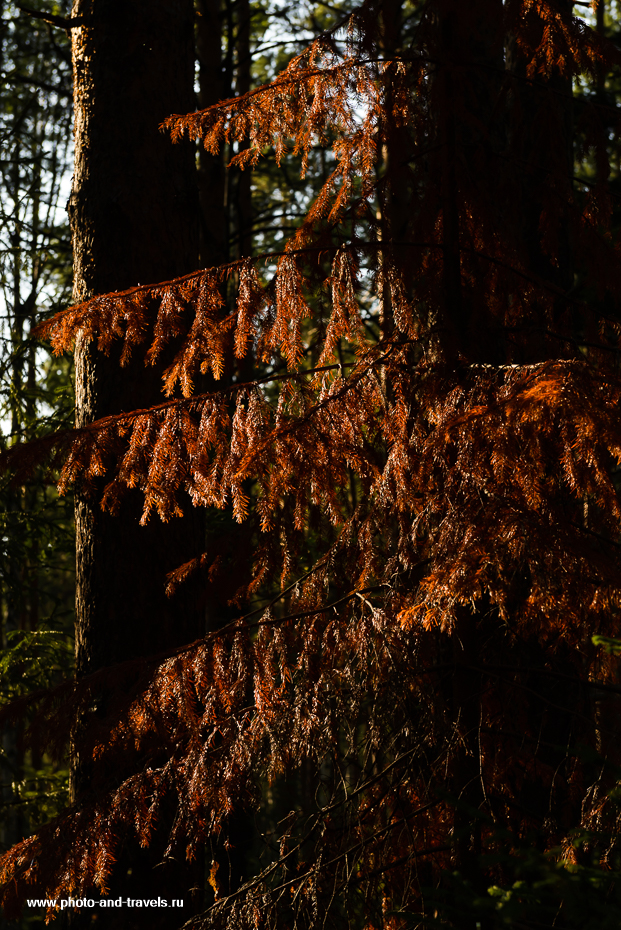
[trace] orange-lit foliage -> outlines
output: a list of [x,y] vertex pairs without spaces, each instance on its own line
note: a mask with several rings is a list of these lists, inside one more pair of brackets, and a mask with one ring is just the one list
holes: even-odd
[[[65,311],[41,327],[58,352],[68,351],[79,332],[106,353],[119,340],[124,361],[140,345],[148,365],[168,356],[160,406],[118,415],[11,453],[13,467],[24,469],[50,451],[62,465],[60,488],[105,477],[102,505],[114,513],[122,494],[143,494],[144,519],[172,519],[189,505],[228,509],[255,534],[254,560],[232,602],[257,608],[186,648],[80,682],[68,696],[39,698],[46,731],[62,742],[76,712],[88,718],[89,700],[102,681],[134,681],[132,698],[83,731],[81,752],[97,761],[92,805],[72,810],[3,857],[3,900],[10,913],[38,886],[54,896],[107,885],[122,834],[131,830],[148,845],[165,800],[174,797],[177,811],[164,854],[194,856],[210,837],[226,833],[232,810],[259,808],[266,784],[312,778],[311,795],[276,826],[263,866],[231,895],[217,897],[216,862],[210,873],[216,899],[196,927],[324,926],[406,927],[404,914],[422,914],[421,886],[432,886],[446,869],[458,869],[481,889],[503,878],[502,865],[475,865],[478,854],[497,851],[499,831],[510,831],[515,844],[536,832],[543,847],[571,846],[572,830],[615,826],[604,800],[611,776],[595,757],[618,758],[616,661],[592,646],[591,636],[621,634],[621,561],[618,480],[621,446],[618,316],[621,275],[607,186],[606,134],[615,115],[584,107],[575,120],[585,152],[594,150],[597,174],[587,193],[575,185],[562,150],[559,78],[621,62],[621,55],[553,0],[476,1],[428,0],[400,54],[384,61],[374,39],[385,6],[380,0],[364,4],[341,33],[319,39],[270,85],[201,112],[167,120],[173,140],[187,133],[214,152],[225,142],[250,140],[235,159],[249,169],[272,147],[277,160],[294,151],[305,169],[313,146],[333,146],[332,171],[305,219],[281,253],[97,298]],[[218,553],[208,552],[167,579],[171,590],[195,571],[209,584]],[[523,73],[503,69],[503,36],[510,34],[527,66]],[[258,377],[240,383],[230,376],[232,358],[251,358]],[[452,16],[463,27],[466,6],[469,22],[458,57],[444,27]],[[520,113],[525,91],[543,91],[537,112]],[[399,197],[407,204],[407,216],[395,234]],[[237,295],[228,307],[222,297],[225,280]],[[193,393],[197,376],[210,383],[208,393]],[[486,23],[485,56],[476,44]]]

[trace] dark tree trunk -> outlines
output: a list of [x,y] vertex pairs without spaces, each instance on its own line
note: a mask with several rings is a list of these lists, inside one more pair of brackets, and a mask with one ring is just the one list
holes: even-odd
[[[390,252],[381,252],[379,256],[381,297],[380,312],[380,335],[382,339],[390,339],[394,326],[392,301],[387,270],[394,261],[402,274],[406,272],[408,251],[405,245],[411,211],[412,183],[409,161],[412,146],[411,129],[398,123],[398,94],[395,87],[396,76],[394,66],[385,76],[386,122],[387,141],[382,150],[383,183],[380,193],[377,216],[378,224],[378,238],[385,243],[391,242]],[[380,46],[383,56],[389,61],[397,60],[402,54],[403,37],[402,32],[403,9],[401,0],[386,0],[383,6],[380,24]],[[383,376],[384,391],[389,393],[390,387]]]
[[[502,0],[481,0],[472,6],[453,0],[439,2],[434,55],[437,65],[434,93],[439,153],[434,169],[436,186],[441,192],[443,268],[442,314],[438,322],[440,357],[451,364],[486,363],[499,366],[515,360],[508,354],[503,318],[495,317],[479,299],[471,280],[477,269],[471,254],[477,249],[468,219],[474,211],[489,241],[505,224],[502,195],[507,169],[515,176],[512,185],[520,190],[522,210],[517,236],[527,248],[528,273],[558,289],[568,290],[571,283],[571,256],[567,237],[560,236],[558,266],[543,252],[540,221],[549,200],[551,177],[561,187],[557,219],[562,218],[562,204],[569,200],[572,156],[571,81],[561,77],[527,79],[526,61],[517,54],[514,42],[509,41],[505,63]],[[481,762],[480,726],[483,685],[481,674],[476,668],[483,642],[502,633],[494,631],[490,610],[473,612],[465,606],[458,609],[451,645],[455,665],[449,709],[454,725],[454,755],[450,789],[455,799],[453,865],[477,893],[485,893],[487,877],[480,861],[482,820],[477,812],[487,809],[488,801]],[[514,73],[508,118],[502,92],[505,64]],[[528,343],[537,359],[551,348],[542,337]],[[536,38],[544,27],[534,12],[531,25]],[[547,707],[542,693],[541,707],[535,711],[545,725]],[[557,729],[569,738],[566,720],[557,720]],[[560,767],[564,758],[554,759]]]
[[[228,227],[225,202],[226,178],[224,151],[212,156],[200,145],[199,152],[200,249],[200,263],[205,266],[215,266],[228,262]],[[199,65],[199,82],[198,105],[202,110],[231,95],[225,76],[221,50],[222,38],[223,15],[221,0],[197,0],[197,54]]]
[[[536,80],[527,77],[529,60],[520,51],[514,37],[508,36],[505,68],[514,75],[508,129],[508,143],[520,184],[521,208],[521,232],[528,256],[530,273],[560,292],[568,293],[573,286],[574,265],[569,234],[569,212],[573,191],[573,104],[571,75],[562,75],[557,72],[547,78],[538,75]],[[519,362],[536,362],[551,356],[560,356],[572,350],[570,343],[562,339],[566,325],[564,318],[568,310],[568,304],[559,293],[552,315],[541,307],[538,331],[532,333],[528,341],[528,348]],[[542,246],[542,220],[555,227],[558,242],[552,256]],[[525,19],[536,42],[540,39],[544,25],[532,10]],[[568,0],[559,0],[558,8],[566,20],[572,16],[572,3]]]
[[[83,18],[81,27],[72,30],[75,118],[75,172],[69,209],[74,249],[75,299],[80,302],[98,293],[174,278],[198,267],[198,207],[193,146],[172,144],[158,127],[169,114],[194,110],[193,3],[189,0],[74,0],[72,16]],[[204,549],[204,515],[184,501],[185,516],[165,525],[154,517],[145,528],[138,525],[142,506],[138,495],[127,497],[118,516],[101,512],[98,495],[77,489],[76,513],[77,556],[76,655],[78,677],[129,659],[159,652],[196,639],[204,633],[204,607],[196,590],[186,589],[170,600],[164,594],[166,573]],[[145,367],[139,352],[127,367],[120,368],[118,351],[105,358],[90,344],[78,343],[76,351],[76,421],[79,426],[113,413],[151,406],[161,400],[161,370]],[[152,871],[161,858],[161,850],[141,850],[128,839],[111,894],[189,899],[189,887],[195,880],[180,863]],[[92,771],[74,752],[71,795],[77,803],[89,796]],[[126,909],[109,918],[105,910],[98,914],[98,926],[133,927],[142,925],[135,912]],[[156,912],[148,914],[149,926],[177,926],[185,915]],[[108,697],[102,692],[96,712],[104,715]]]
[[[238,60],[236,87],[238,96],[251,91],[251,49],[250,45],[251,31],[251,13],[249,0],[238,0],[237,56]],[[252,255],[252,223],[251,172],[249,168],[239,173],[237,188],[237,230],[238,246],[237,253],[240,258]],[[243,147],[248,147],[246,142]]]
[[[98,293],[169,279],[194,269],[198,261],[198,218],[193,149],[188,145],[173,146],[157,127],[168,114],[194,109],[192,5],[190,0],[133,0],[120,7],[109,0],[75,0],[73,16],[85,16],[85,25],[72,31],[75,84],[75,172],[70,207],[74,252],[75,297],[78,302]],[[164,526],[154,518],[147,527],[138,527],[139,501],[130,501],[118,518],[102,514],[97,500],[78,494],[77,517],[78,548],[77,655],[79,674],[189,640],[202,632],[201,611],[196,599],[180,604],[164,596],[165,573],[197,553],[202,545],[202,524],[188,504],[186,517]],[[126,368],[119,368],[118,357],[104,357],[90,345],[79,344],[76,353],[76,418],[78,426],[112,413],[150,406],[162,400],[159,371],[145,367],[139,356]]]
[[495,193],[499,172],[500,122],[497,111],[503,65],[502,0],[480,0],[475,4],[465,4],[455,0],[445,0],[438,6],[437,47],[433,50],[438,62],[432,106],[440,116],[437,129],[439,147],[434,181],[441,193],[442,215],[443,281],[442,315],[438,322],[441,335],[441,355],[451,362],[459,358],[472,362],[481,361],[496,363],[501,361],[494,323],[489,318],[483,319],[464,276],[464,251],[469,249],[468,217],[475,203],[482,223],[492,224],[497,208]]

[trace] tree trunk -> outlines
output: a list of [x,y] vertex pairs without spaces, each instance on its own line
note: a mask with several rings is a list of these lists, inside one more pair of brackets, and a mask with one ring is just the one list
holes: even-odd
[[[226,179],[224,150],[217,155],[208,154],[201,144],[199,148],[200,253],[200,264],[206,266],[217,266],[228,261],[228,236],[225,200]],[[226,88],[221,51],[222,41],[222,17],[221,0],[197,0],[197,54],[199,66],[199,83],[198,104],[201,109],[211,106],[230,95],[230,88]]]
[[437,64],[432,107],[440,115],[437,128],[438,153],[434,182],[441,193],[443,266],[442,287],[442,311],[437,323],[441,338],[440,355],[450,362],[461,360],[497,363],[501,361],[495,323],[480,311],[464,273],[464,255],[472,245],[468,219],[475,208],[479,224],[490,225],[497,209],[494,193],[499,170],[497,158],[501,142],[497,106],[503,66],[502,0],[482,0],[470,5],[454,0],[444,0],[438,5],[437,46],[433,51]]
[[[120,9],[109,0],[75,0],[73,17],[85,16],[85,25],[72,31],[75,86],[75,172],[70,208],[74,255],[74,296],[79,302],[99,293],[172,278],[194,269],[198,261],[198,221],[193,151],[189,145],[173,146],[157,127],[169,113],[193,110],[192,5],[189,0],[132,0]],[[181,643],[202,632],[201,612],[195,598],[181,605],[164,597],[164,574],[197,553],[202,545],[201,522],[188,504],[186,517],[165,527],[154,519],[147,527],[138,527],[139,501],[131,499],[118,518],[102,514],[96,500],[80,494],[77,507],[78,558],[77,629],[78,674]],[[113,413],[149,406],[161,401],[160,371],[145,367],[139,356],[126,368],[119,368],[118,353],[105,357],[81,341],[76,350],[76,420],[78,426]]]
[[[569,232],[569,205],[572,200],[573,172],[573,104],[571,75],[562,75],[557,72],[546,79],[538,74],[536,81],[527,77],[528,59],[520,50],[514,37],[507,38],[506,69],[514,75],[508,130],[508,143],[519,179],[521,200],[520,230],[529,258],[529,272],[554,288],[569,292],[573,284],[573,260]],[[563,319],[568,309],[567,302],[559,296],[551,313],[544,307],[539,308],[539,333],[532,333],[522,357],[514,360],[527,363],[573,351],[563,336],[566,325]],[[542,247],[543,230],[542,223],[556,228],[557,244],[552,255]],[[543,24],[534,11],[530,11],[526,20],[535,41],[541,39]],[[558,6],[565,19],[571,19],[572,3],[568,0],[559,0]]]
[[[249,0],[238,0],[237,12],[238,16],[237,41],[237,64],[236,89],[238,95],[243,95],[251,90],[251,13]],[[252,252],[252,223],[251,172],[249,168],[239,172],[237,184],[237,234],[238,244],[237,253],[239,258],[250,256]],[[239,147],[247,148],[248,141]]]
[[[411,211],[412,186],[411,173],[408,162],[412,148],[411,130],[398,122],[398,93],[395,93],[396,71],[394,66],[384,74],[386,109],[385,122],[386,140],[382,152],[383,184],[380,189],[377,217],[378,223],[378,237],[384,244],[385,251],[380,251],[378,260],[380,265],[380,339],[389,339],[393,332],[394,324],[391,289],[388,282],[391,264],[396,264],[401,275],[406,274],[408,252],[405,245]],[[401,0],[387,0],[383,5],[380,23],[380,47],[384,58],[388,61],[394,61],[401,57],[403,40],[402,31],[403,10]],[[389,393],[390,387],[383,373],[382,377],[384,391]]]
[[[120,5],[112,0],[74,0],[72,16],[84,19],[72,32],[75,120],[75,172],[69,208],[74,252],[74,298],[80,302],[98,293],[174,278],[198,267],[198,208],[193,146],[189,144],[173,145],[158,127],[167,115],[194,110],[193,3],[189,0],[130,0]],[[145,528],[138,525],[142,505],[138,494],[129,494],[116,517],[100,511],[99,495],[76,489],[77,594],[76,599],[76,660],[78,677],[129,659],[159,652],[196,639],[204,633],[204,608],[196,590],[186,589],[170,600],[164,594],[166,573],[204,549],[204,516],[185,501],[185,516],[166,525],[153,518]],[[92,344],[79,341],[76,350],[76,422],[78,427],[109,414],[152,406],[163,399],[160,390],[161,370],[145,367],[139,351],[128,366],[119,368],[119,350],[103,357]],[[119,863],[118,884],[110,893],[147,897],[165,895],[168,880],[171,897],[188,898],[188,878],[181,865],[176,879],[163,869],[151,872],[158,853],[130,848]],[[88,795],[91,771],[74,753],[72,772],[72,797],[75,802]],[[132,910],[116,914],[114,926],[139,926]],[[107,698],[102,693],[97,710],[103,715]],[[153,916],[148,917],[151,926],[169,926]],[[109,919],[102,910],[97,925]]]

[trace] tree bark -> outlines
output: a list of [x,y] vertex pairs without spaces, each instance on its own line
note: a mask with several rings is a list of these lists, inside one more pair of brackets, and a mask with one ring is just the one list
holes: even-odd
[[501,145],[500,124],[496,111],[503,67],[502,0],[480,0],[475,4],[464,4],[456,0],[444,0],[438,6],[437,45],[433,52],[437,61],[433,106],[440,116],[437,129],[439,148],[434,180],[441,194],[443,267],[442,284],[442,313],[438,322],[441,339],[440,355],[450,362],[460,360],[499,363],[500,359],[492,321],[482,317],[481,311],[475,304],[464,279],[463,251],[469,247],[468,218],[475,203],[479,207],[480,222],[490,222],[496,208],[494,193],[499,167],[497,156]]
[[[408,162],[412,149],[411,130],[398,122],[398,105],[395,100],[395,71],[394,66],[384,76],[386,105],[385,124],[386,141],[382,151],[383,184],[380,193],[377,217],[378,223],[378,237],[384,244],[384,251],[379,252],[380,275],[380,339],[389,339],[393,332],[394,326],[392,300],[387,271],[391,264],[396,264],[401,276],[405,277],[408,252],[405,244],[411,212],[412,185],[410,168]],[[386,61],[397,61],[402,55],[402,26],[403,12],[401,0],[387,0],[383,5],[381,19],[379,24],[381,52]],[[383,375],[384,392],[390,392],[390,387]]]
[[[205,266],[218,265],[228,262],[228,225],[225,200],[226,188],[226,176],[224,150],[213,156],[200,146],[199,151],[200,253],[200,263]],[[197,30],[196,34],[199,69],[199,83],[198,104],[200,109],[204,109],[231,95],[230,90],[226,85],[221,51],[222,41],[222,17],[221,0],[197,0]]]
[[[193,149],[188,145],[173,146],[157,127],[168,114],[194,109],[192,7],[190,0],[132,0],[121,7],[109,0],[75,0],[72,16],[85,18],[85,25],[73,30],[75,129],[75,170],[70,209],[74,255],[74,298],[80,302],[95,294],[176,277],[196,268],[198,261],[198,218]],[[181,643],[202,633],[201,611],[195,597],[182,605],[164,597],[165,573],[197,553],[202,545],[201,521],[188,504],[186,517],[165,526],[153,519],[146,528],[138,526],[140,500],[131,498],[118,518],[102,514],[97,500],[79,493],[76,513],[78,541],[77,644],[78,674]],[[80,426],[106,415],[150,406],[162,400],[159,370],[145,367],[140,357],[120,369],[118,352],[106,357],[81,341],[76,349],[76,424]]]
[[[243,95],[251,90],[251,13],[249,0],[238,0],[237,12],[238,16],[237,41],[237,63],[236,88],[238,95]],[[239,258],[250,256],[252,252],[252,208],[251,185],[252,177],[250,169],[239,172],[237,187],[237,234],[238,244],[237,253]],[[248,148],[247,141],[240,147]]]
[[[574,267],[569,231],[569,205],[572,201],[573,173],[573,112],[572,77],[557,72],[546,78],[538,74],[535,80],[527,78],[528,58],[520,50],[514,38],[507,37],[506,70],[514,75],[508,129],[508,146],[519,180],[521,207],[517,220],[529,260],[529,272],[556,288],[569,292],[573,285]],[[571,346],[563,337],[567,304],[562,298],[557,300],[552,315],[544,308],[538,308],[540,318],[539,333],[532,332],[522,358],[514,360],[526,363],[537,362],[546,357],[562,355]],[[557,246],[552,256],[542,247],[542,223],[544,219],[557,230]],[[525,20],[535,42],[540,40],[545,26],[532,9]],[[566,21],[572,17],[572,3],[568,0],[559,0],[558,7]],[[558,333],[561,338],[549,337],[552,332]]]
[[[81,302],[95,294],[173,278],[198,267],[198,204],[193,147],[189,143],[174,146],[158,127],[167,115],[194,110],[193,3],[189,0],[74,0],[72,15],[84,24],[72,30],[75,121],[75,171],[69,208],[74,252],[74,298]],[[143,502],[131,491],[116,517],[100,511],[100,487],[95,494],[76,488],[77,593],[76,598],[76,661],[78,677],[126,660],[173,648],[204,635],[204,607],[196,590],[187,588],[170,600],[164,594],[166,573],[204,549],[204,513],[194,510],[189,499],[182,503],[186,515],[165,525],[153,518],[145,528],[138,525]],[[152,406],[161,400],[161,370],[146,368],[139,351],[127,367],[119,367],[119,349],[106,357],[81,340],[76,347],[76,425],[81,426],[109,414]],[[166,881],[172,897],[187,898],[192,879],[181,864],[152,872],[162,855],[127,842],[112,893],[146,897],[166,893]],[[72,763],[72,798],[76,804],[89,797],[92,769],[74,752]],[[108,919],[106,910],[98,916],[98,927],[113,919],[115,928],[140,926],[136,913],[126,910]],[[177,926],[183,914],[149,916],[149,926]],[[98,697],[96,714],[104,715],[109,692]]]

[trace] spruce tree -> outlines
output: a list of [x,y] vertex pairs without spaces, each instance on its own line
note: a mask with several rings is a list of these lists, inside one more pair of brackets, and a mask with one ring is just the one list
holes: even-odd
[[[74,297],[79,303],[95,294],[163,277],[176,277],[198,265],[199,212],[193,147],[172,148],[157,127],[172,110],[194,108],[194,22],[192,0],[136,0],[123,6],[104,0],[75,0],[73,10],[72,42],[75,120],[75,166],[69,210],[72,229],[74,264]],[[76,595],[76,671],[79,678],[107,667],[191,642],[205,633],[205,608],[196,590],[185,590],[173,600],[165,597],[163,579],[180,562],[197,556],[204,548],[204,514],[194,509],[168,527],[156,522],[140,527],[136,500],[130,497],[113,517],[100,508],[103,483],[86,481],[76,489],[77,590]],[[115,349],[106,357],[85,341],[76,344],[76,423],[79,427],[125,410],[152,406],[158,399],[161,368],[144,366],[144,358],[129,359]],[[190,870],[171,861],[154,873],[155,860],[128,841],[124,846],[111,893],[122,896],[139,887],[146,898],[156,894],[167,881],[184,887],[196,883]],[[72,760],[72,795],[75,805],[83,804],[103,775],[101,769],[76,748]],[[103,684],[94,699],[96,716],[105,716],[114,694]],[[118,915],[100,917],[99,925],[135,926],[130,912],[122,925]],[[73,735],[73,745],[80,746],[79,729],[90,724],[82,719]],[[132,689],[137,671],[125,678],[122,687]],[[163,918],[152,926],[170,926]]]
[[[235,169],[251,170],[269,153],[283,166],[290,152],[306,172],[320,149],[327,169],[324,184],[282,250],[92,297],[58,315],[43,329],[59,352],[73,345],[162,368],[163,397],[155,404],[105,411],[92,423],[17,450],[7,460],[21,474],[45,453],[63,464],[59,487],[94,484],[104,511],[118,513],[140,492],[143,525],[161,520],[166,531],[194,508],[221,509],[248,529],[238,553],[216,543],[167,574],[169,595],[198,580],[208,597],[228,572],[238,587],[228,599],[238,614],[194,643],[89,676],[59,694],[37,698],[49,738],[58,741],[77,716],[77,752],[99,773],[88,797],[2,858],[4,904],[11,913],[38,887],[54,898],[106,892],[124,836],[158,852],[159,861],[194,859],[213,849],[205,909],[188,923],[196,928],[319,927],[614,927],[620,919],[617,840],[619,587],[619,273],[608,155],[618,116],[601,101],[602,73],[619,63],[619,52],[560,0],[477,0],[467,7],[453,0],[398,5],[389,0],[367,0],[350,17],[320,35],[269,83],[197,112],[169,116],[164,125],[176,143],[190,136],[214,154],[227,145]],[[233,813],[255,811],[254,859],[237,887],[228,884],[219,850],[232,842]],[[587,77],[601,97],[572,102],[572,82]],[[112,696],[103,708],[92,710],[102,687]]]

